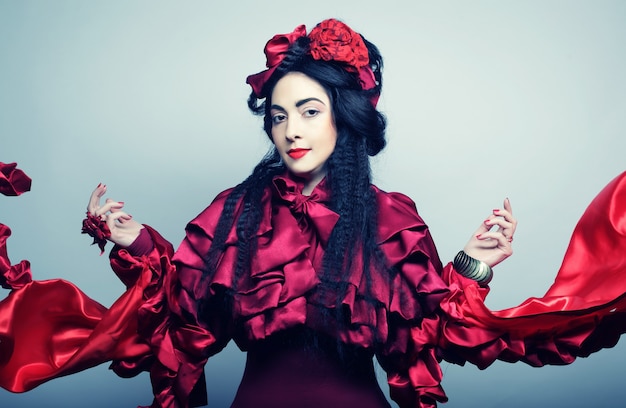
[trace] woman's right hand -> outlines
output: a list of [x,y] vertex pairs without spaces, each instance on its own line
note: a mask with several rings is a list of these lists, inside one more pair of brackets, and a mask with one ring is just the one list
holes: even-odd
[[88,213],[103,220],[106,224],[110,231],[110,235],[109,240],[118,245],[123,247],[127,247],[134,242],[139,235],[140,231],[144,228],[141,224],[133,220],[132,216],[123,211],[124,202],[114,200],[107,198],[103,206],[100,203],[101,198],[106,192],[106,186],[100,183],[92,193],[87,208]]

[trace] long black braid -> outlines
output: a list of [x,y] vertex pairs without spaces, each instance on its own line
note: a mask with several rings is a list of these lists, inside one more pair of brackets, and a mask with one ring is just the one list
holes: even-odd
[[[205,273],[208,277],[214,273],[218,265],[220,258],[226,247],[226,240],[236,220],[237,244],[237,257],[236,268],[233,275],[233,287],[236,287],[236,283],[243,274],[250,270],[250,264],[257,247],[256,234],[262,218],[261,201],[264,191],[274,177],[285,172],[285,167],[282,163],[276,150],[272,149],[255,168],[250,176],[234,188],[227,198],[214,233],[213,241],[206,257],[206,269]],[[236,214],[240,215],[235,221]]]

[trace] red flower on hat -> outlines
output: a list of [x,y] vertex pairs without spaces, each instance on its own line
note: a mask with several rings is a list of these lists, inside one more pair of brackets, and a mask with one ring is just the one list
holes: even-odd
[[[310,40],[310,46],[309,53],[314,60],[335,61],[344,63],[346,71],[357,73],[360,84],[363,90],[369,90],[375,88],[378,84],[373,71],[369,64],[369,54],[363,38],[344,23],[334,19],[329,19],[323,21],[316,26],[308,36]],[[263,98],[267,96],[263,92],[263,88],[276,69],[283,61],[290,47],[297,39],[306,35],[305,25],[300,25],[292,33],[275,35],[266,45],[265,50],[268,69],[247,77],[246,82],[250,84],[256,97]],[[375,94],[371,98],[372,105],[376,106],[379,94]]]
[[348,26],[344,23],[334,19],[329,19],[321,22],[310,32],[309,37],[311,41],[310,50],[311,55],[314,59],[328,61],[334,60],[335,61],[344,62],[356,71],[360,68],[369,65],[369,60],[368,51],[361,35],[355,32]]

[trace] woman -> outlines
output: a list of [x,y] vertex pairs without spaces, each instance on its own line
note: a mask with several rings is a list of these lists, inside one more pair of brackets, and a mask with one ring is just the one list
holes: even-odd
[[[326,20],[307,35],[303,25],[291,34],[275,36],[266,47],[269,69],[247,78],[253,89],[248,105],[256,113],[264,114],[265,130],[276,148],[239,187],[222,195],[189,226],[187,238],[173,259],[183,288],[169,304],[181,309],[174,312],[187,330],[208,330],[216,339],[192,365],[190,378],[198,378],[207,357],[221,349],[232,336],[248,354],[247,368],[233,406],[388,406],[377,385],[372,364],[374,352],[392,372],[399,368],[404,376],[409,364],[393,354],[410,346],[390,339],[433,310],[447,288],[438,276],[442,267],[427,231],[407,197],[389,194],[371,187],[368,155],[376,155],[384,146],[385,118],[374,108],[381,88],[381,60],[377,50],[340,21]],[[507,202],[504,209],[488,219],[465,249],[468,254],[494,265],[511,254],[510,241],[516,226]],[[89,213],[106,218],[112,241],[125,246],[134,241],[141,226],[121,211],[121,203],[110,201],[100,208],[98,199],[107,189],[100,185],[90,203]],[[172,387],[185,387],[176,380],[164,387],[164,378],[172,378],[172,370],[158,371],[159,385],[163,386],[156,395],[164,406]],[[190,347],[204,340],[177,339],[175,334],[171,343],[193,355],[202,354]],[[191,379],[180,394],[188,395],[195,384]],[[408,288],[412,280],[422,298]],[[203,321],[205,312],[213,316],[210,323]],[[411,249],[405,253],[397,253],[404,244]],[[232,223],[236,223],[236,238],[231,236]],[[486,231],[493,225],[500,227],[498,232]],[[407,243],[401,234],[413,234]],[[422,399],[435,399],[427,391]],[[490,276],[476,276],[486,282]],[[173,334],[163,332],[164,340]]]
[[[119,375],[132,375],[142,370],[150,370],[155,394],[154,406],[195,406],[205,404],[203,367],[208,357],[220,351],[232,337],[248,354],[247,367],[233,406],[389,406],[377,386],[371,365],[374,354],[388,373],[392,398],[401,406],[432,406],[445,399],[438,362],[442,357],[458,364],[468,360],[482,367],[496,359],[521,360],[537,365],[569,362],[575,356],[608,344],[623,326],[596,323],[619,304],[624,287],[596,300],[594,308],[572,315],[573,309],[550,303],[543,309],[532,301],[501,316],[486,312],[482,304],[492,267],[509,256],[516,224],[508,201],[485,220],[452,265],[443,268],[426,227],[409,199],[397,193],[386,193],[371,186],[368,155],[376,155],[384,146],[385,119],[374,109],[381,87],[381,59],[375,47],[342,23],[326,19],[307,35],[303,25],[290,34],[275,36],[266,47],[269,69],[247,78],[253,89],[249,105],[254,112],[264,114],[265,130],[276,147],[243,183],[221,195],[187,227],[187,236],[175,256],[168,242],[124,213],[122,202],[110,200],[99,206],[107,187],[100,185],[92,195],[84,228],[104,248],[105,237],[118,244],[112,253],[113,268],[130,289],[109,311],[96,311],[103,315],[61,370],[46,372],[38,381],[84,368],[97,359],[112,358]],[[565,302],[571,294],[554,285],[554,295]],[[103,347],[93,345],[103,338],[115,338]]]

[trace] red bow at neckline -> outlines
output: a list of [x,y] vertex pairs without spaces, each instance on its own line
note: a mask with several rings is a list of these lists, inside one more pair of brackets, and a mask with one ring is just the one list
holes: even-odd
[[327,243],[331,233],[340,216],[326,206],[330,198],[329,192],[323,187],[324,180],[318,184],[309,196],[306,196],[301,193],[303,185],[287,177],[279,177],[275,178],[273,183],[278,196],[287,203],[292,213],[300,223],[308,224],[310,222],[314,227],[319,238],[325,243]]

